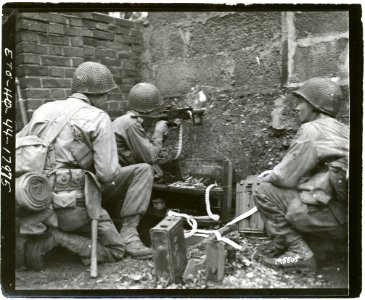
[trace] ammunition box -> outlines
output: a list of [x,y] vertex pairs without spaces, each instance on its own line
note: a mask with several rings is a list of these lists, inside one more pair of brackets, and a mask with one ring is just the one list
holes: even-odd
[[164,183],[170,183],[183,180],[184,175],[183,166],[183,161],[178,159],[160,165],[160,167],[163,172],[163,177]]
[[187,262],[187,255],[185,237],[184,238],[183,222],[181,218],[175,217],[166,217],[156,226],[150,229],[150,233],[153,251],[154,251],[154,262],[157,282],[161,280],[168,283],[175,282],[181,277],[185,269]]
[[[186,176],[190,176],[197,179],[204,179],[203,181],[206,186],[215,182],[219,185],[210,191],[210,202],[213,213],[220,215],[220,222],[229,221],[234,216],[233,189],[233,184],[235,184],[235,171],[232,164],[229,160],[203,159],[195,158],[191,159],[178,159],[168,163],[160,165],[163,172],[163,183],[153,183],[152,199],[161,198],[166,201],[166,206],[170,209],[177,209],[181,212],[195,215],[206,214],[205,197],[205,188],[187,187],[187,188],[167,185],[170,183],[178,181],[183,181]],[[207,221],[199,220],[199,224],[208,223],[215,224],[218,222],[211,220]],[[150,209],[148,213],[155,213]],[[196,209],[197,211],[192,212],[191,209]]]

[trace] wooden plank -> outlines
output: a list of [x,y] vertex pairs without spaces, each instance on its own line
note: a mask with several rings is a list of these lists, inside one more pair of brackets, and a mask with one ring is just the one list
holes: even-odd
[[[189,188],[183,187],[179,187],[169,186],[165,184],[161,184],[155,183],[153,185],[153,190],[155,190],[167,192],[174,192],[191,194],[204,195],[206,190],[206,189]],[[224,191],[222,187],[214,187],[210,190],[210,194],[222,194]]]
[[233,166],[231,162],[227,160],[228,161],[224,161],[223,166],[222,182],[223,192],[224,190],[222,201],[222,212],[221,217],[222,221],[229,219],[233,214],[232,213],[232,182],[233,170]]
[[[253,199],[253,192],[257,187],[259,183],[255,176],[247,176],[246,180],[242,180],[237,184],[236,189],[236,216],[239,216],[244,213],[248,211],[252,208],[256,206]],[[264,223],[259,213],[257,212],[249,217],[241,221],[237,225],[237,230],[241,232],[245,232],[264,233]]]

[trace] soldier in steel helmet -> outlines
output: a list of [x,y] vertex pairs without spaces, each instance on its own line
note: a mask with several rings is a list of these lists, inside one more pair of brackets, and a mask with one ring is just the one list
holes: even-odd
[[[128,111],[123,115],[114,120],[112,125],[115,136],[118,155],[120,165],[126,170],[138,170],[142,167],[149,166],[152,174],[160,169],[155,164],[158,160],[163,144],[163,137],[168,131],[166,121],[157,121],[149,138],[144,128],[142,127],[143,121],[141,114],[151,115],[159,114],[163,101],[158,90],[153,84],[147,83],[137,83],[131,90],[128,97]],[[143,197],[144,201],[136,201],[128,203],[128,206],[124,201],[121,209],[121,201],[119,189],[123,192],[124,186],[117,181],[114,187],[109,185],[103,192],[104,203],[114,218],[117,213],[117,224],[121,223],[122,227],[120,233],[126,244],[126,252],[133,257],[142,259],[151,257],[152,253],[152,249],[146,247],[141,241],[137,229],[138,224],[148,208],[150,197],[152,190],[152,182],[147,183],[143,180],[138,180],[138,173],[137,175],[134,192],[140,195],[143,189],[147,191]]]
[[167,122],[163,120],[157,121],[151,131],[143,126],[143,121],[142,114],[151,116],[159,114],[162,108],[164,103],[159,91],[155,85],[149,83],[141,82],[132,87],[128,96],[128,111],[123,115],[114,120],[113,124],[117,145],[119,161],[122,166],[140,163],[146,163],[153,165],[163,158],[164,153],[163,146],[163,138],[168,132]]
[[349,135],[349,128],[335,119],[342,97],[340,86],[328,78],[312,78],[297,90],[293,94],[298,102],[297,110],[302,124],[287,153],[279,164],[270,171],[266,171],[259,175],[262,181],[253,196],[258,209],[264,221],[267,232],[274,237],[273,242],[263,249],[259,256],[262,262],[271,267],[277,267],[285,269],[316,271],[317,265],[313,251],[302,237],[309,233],[333,238],[347,246],[347,182]]
[[[118,160],[117,150],[111,121],[108,115],[100,108],[105,104],[107,93],[116,88],[111,72],[106,66],[95,62],[84,62],[77,67],[74,73],[72,83],[72,94],[68,99],[61,101],[55,101],[44,104],[35,111],[30,121],[17,136],[35,135],[42,137],[48,130],[54,130],[54,125],[66,117],[67,121],[53,143],[53,164],[46,164],[44,172],[48,177],[54,196],[52,202],[54,213],[46,219],[38,219],[43,227],[31,220],[29,224],[24,224],[24,232],[29,233],[29,228],[37,232],[25,243],[25,262],[28,267],[38,270],[43,269],[43,258],[46,253],[56,246],[62,246],[79,255],[84,264],[90,264],[91,246],[90,234],[91,230],[91,218],[96,218],[98,222],[97,261],[102,262],[110,262],[121,260],[126,253],[126,241],[122,233],[118,232],[109,215],[100,205],[102,186],[110,191],[111,187],[118,188],[119,197],[124,198],[124,206],[129,214],[138,214],[144,211],[134,204],[149,202],[153,178],[153,174],[149,165],[140,165],[136,168],[126,170],[120,167]],[[135,210],[129,210],[132,202]],[[143,184],[136,187],[139,182]],[[44,230],[47,225],[48,229]]]

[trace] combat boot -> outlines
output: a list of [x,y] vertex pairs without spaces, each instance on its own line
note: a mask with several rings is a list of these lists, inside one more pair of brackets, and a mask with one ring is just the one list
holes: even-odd
[[36,236],[29,238],[25,244],[24,254],[25,256],[25,265],[30,268],[36,271],[41,271],[44,267],[44,258],[47,253],[55,247],[59,245],[50,230],[40,236]]
[[280,255],[284,253],[287,247],[285,240],[286,239],[282,237],[284,236],[276,236],[273,240],[268,243],[262,244],[258,246],[256,258],[259,258],[263,256],[274,257],[280,256]]
[[277,268],[281,268],[287,270],[299,271],[306,272],[316,272],[317,267],[313,252],[302,238],[298,237],[289,241],[286,251],[282,254],[278,256],[274,257],[270,256],[261,256],[261,262],[266,265],[270,267]]
[[146,247],[141,241],[137,229],[137,227],[140,221],[141,217],[140,215],[136,215],[132,216],[122,217],[122,226],[120,232],[121,237],[125,243],[126,246],[125,253],[132,258],[137,259],[147,259],[152,258],[153,253],[151,248]]
[[[92,242],[90,238],[83,236],[79,234],[70,233],[61,231],[57,229],[53,229],[53,233],[59,245],[78,255],[84,265],[90,265],[91,259],[91,244]],[[97,242],[96,248],[97,262],[111,262],[123,259],[124,251],[124,245],[120,244],[116,244],[102,245]],[[102,239],[102,237],[99,238]]]

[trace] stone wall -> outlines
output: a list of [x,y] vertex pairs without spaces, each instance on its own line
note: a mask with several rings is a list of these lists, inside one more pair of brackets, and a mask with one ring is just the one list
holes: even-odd
[[[140,80],[140,55],[142,51],[142,36],[140,24],[122,19],[110,17],[106,14],[85,12],[77,13],[36,13],[21,13],[17,15],[16,34],[16,75],[20,82],[21,91],[27,110],[29,119],[34,110],[45,102],[60,99],[64,99],[71,94],[71,81],[73,72],[78,65],[85,61],[95,61],[105,64],[111,71],[118,86],[118,89],[109,94],[106,110],[112,118],[124,111],[126,106],[126,99],[130,88]],[[17,127],[22,128],[20,113],[17,113]]]
[[[348,13],[337,11],[311,12],[250,11],[243,12],[233,11],[229,12],[154,12],[148,14],[149,26],[144,29],[144,38],[145,50],[142,57],[142,68],[143,80],[155,83],[161,91],[167,102],[184,103],[190,96],[193,88],[203,90],[208,97],[208,108],[202,126],[194,126],[188,122],[184,122],[184,133],[183,156],[201,158],[228,159],[232,161],[240,178],[270,169],[279,162],[289,146],[292,137],[299,125],[293,107],[293,99],[286,96],[295,88],[311,77],[318,76],[338,77],[344,92],[344,103],[340,116],[341,121],[348,122],[348,101],[347,92],[349,60],[348,55]],[[167,143],[176,144],[176,132],[172,129]]]
[[154,81],[164,96],[171,96],[187,93],[193,85],[198,85],[213,87],[217,89],[239,89],[250,92],[270,89],[279,87],[281,72],[281,12],[181,12],[159,13],[153,12],[148,15],[150,25],[145,30],[144,38],[145,48],[143,63],[144,78]]
[[288,41],[288,50],[284,56],[288,61],[288,74],[287,83],[291,86],[297,86],[309,78],[319,76],[339,77],[343,85],[348,84],[349,70],[349,34],[348,30],[349,26],[348,12],[332,11],[326,12],[290,12],[284,13],[283,31],[285,37]]

